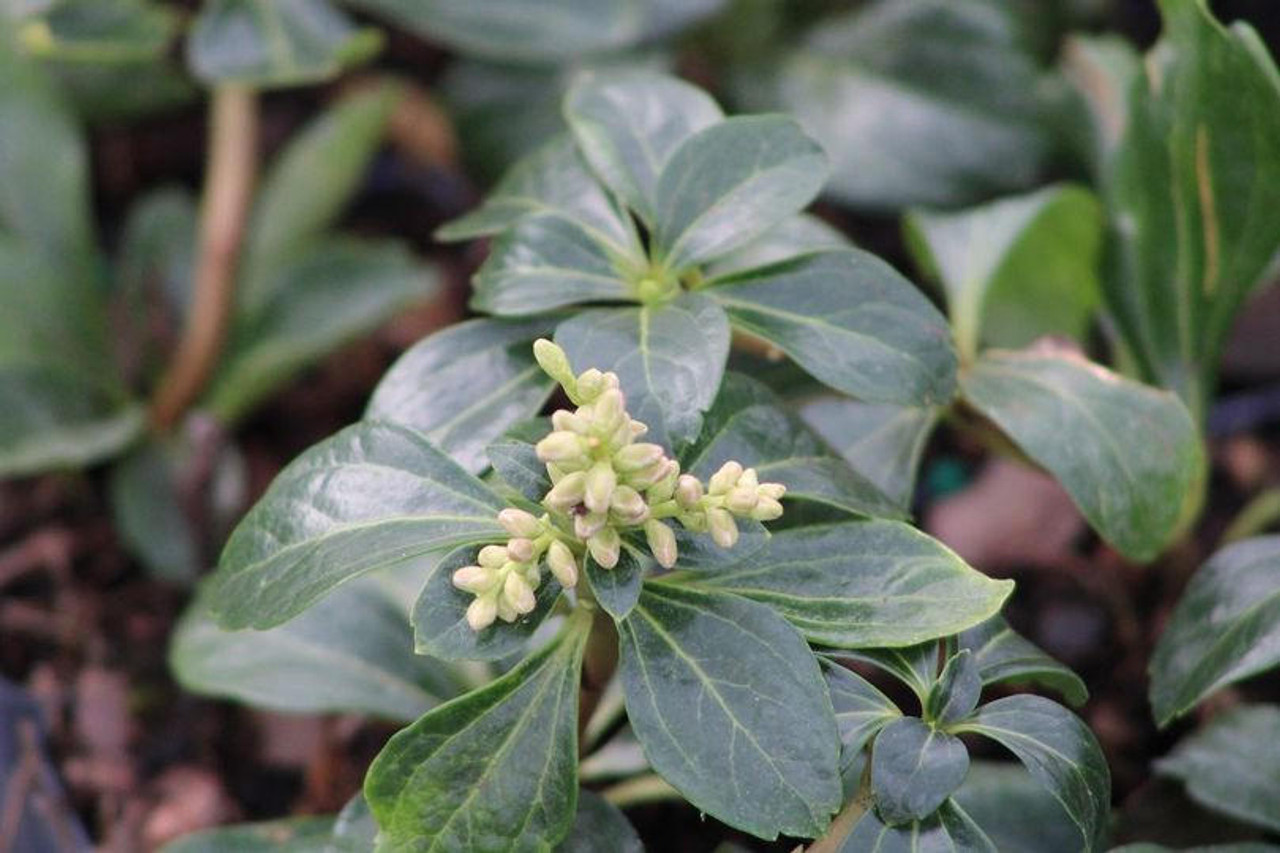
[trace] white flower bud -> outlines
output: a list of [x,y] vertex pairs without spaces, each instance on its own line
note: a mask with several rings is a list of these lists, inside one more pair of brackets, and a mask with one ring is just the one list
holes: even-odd
[[739,532],[733,516],[726,510],[716,507],[707,509],[706,517],[709,531],[714,542],[722,548],[732,548],[738,540]]
[[597,425],[611,432],[617,421],[622,420],[625,413],[625,399],[622,392],[617,387],[604,389],[593,403]]
[[575,395],[576,385],[569,360],[564,350],[549,340],[540,338],[533,343],[533,352],[538,363],[545,373],[564,387],[571,398]]
[[659,481],[649,488],[647,492],[648,499],[652,504],[661,503],[671,499],[674,494],[680,473],[679,463],[674,460],[670,460],[667,470]]
[[629,423],[630,430],[633,437],[640,437],[648,433],[649,427],[645,423],[632,419]]
[[724,506],[731,512],[738,515],[745,515],[750,513],[756,508],[759,498],[756,489],[739,485],[729,491],[725,498]]
[[757,488],[758,494],[763,498],[770,498],[774,500],[780,499],[786,492],[786,488],[783,484],[777,483],[762,483]]
[[697,505],[702,498],[704,493],[702,484],[696,477],[686,474],[678,478],[675,491],[675,498],[679,506],[685,509],[690,509]]
[[573,432],[561,430],[557,430],[550,433],[535,445],[535,451],[539,460],[545,463],[561,463],[581,457],[586,453],[587,447],[582,437]]
[[520,614],[526,614],[532,611],[536,606],[536,598],[530,585],[523,576],[516,572],[512,572],[507,575],[503,589],[503,596],[515,611]]
[[534,555],[534,544],[530,539],[517,537],[508,541],[506,548],[511,559],[519,563],[527,563],[533,559]]
[[586,472],[576,471],[563,476],[548,493],[542,502],[551,508],[564,512],[577,505],[583,501],[587,480]]
[[692,532],[699,533],[706,532],[708,528],[706,510],[696,509],[696,510],[679,515],[678,518],[683,527]]
[[664,459],[647,468],[627,476],[627,480],[629,484],[639,489],[648,489],[660,482],[665,478],[679,472],[678,463],[669,459]]
[[493,585],[496,578],[496,573],[494,569],[476,565],[459,568],[452,576],[452,582],[454,586],[461,590],[475,594],[480,594],[489,590]]
[[497,606],[495,598],[491,596],[477,597],[468,607],[466,611],[466,620],[473,631],[480,631],[492,624],[497,616]]
[[670,569],[675,566],[678,554],[675,536],[670,527],[656,519],[649,519],[644,526],[648,546],[655,559],[663,568]]
[[586,513],[574,515],[574,532],[578,539],[585,540],[592,536],[606,525],[608,518],[606,513]]
[[617,483],[616,474],[611,464],[607,462],[598,462],[587,472],[586,477],[583,501],[589,510],[594,513],[603,513],[608,511],[611,499]]
[[617,519],[625,524],[632,525],[640,524],[649,515],[649,507],[644,498],[634,489],[628,486],[623,485],[616,488],[611,500],[610,511]]
[[621,473],[629,473],[642,470],[651,466],[665,458],[665,453],[662,447],[656,444],[648,443],[636,443],[622,448],[613,455],[614,468]]
[[598,396],[606,389],[605,375],[595,368],[590,368],[578,376],[576,380],[578,395],[582,404],[592,404]]
[[759,484],[757,471],[753,468],[746,468],[737,481],[737,486],[746,488],[755,489]]
[[480,566],[495,569],[501,568],[509,560],[509,556],[505,547],[497,545],[487,545],[480,549],[477,560]]
[[743,472],[742,466],[737,461],[728,461],[711,477],[708,483],[708,492],[713,495],[725,494],[736,485]]
[[512,623],[518,618],[519,614],[504,595],[499,594],[494,600],[496,608],[497,616],[506,623]]
[[621,541],[618,532],[613,527],[605,527],[587,540],[587,545],[592,557],[599,566],[606,569],[611,569],[616,566],[620,556]]
[[578,568],[576,559],[567,545],[557,539],[551,543],[547,555],[547,561],[552,573],[564,588],[571,588],[577,585],[578,579]]
[[759,521],[769,521],[779,518],[783,513],[783,508],[779,501],[769,497],[761,495],[757,504],[750,514],[752,518]]
[[587,420],[578,414],[563,409],[553,412],[551,419],[553,428],[558,431],[567,431],[581,435],[585,435],[588,431],[589,427]]
[[515,508],[509,507],[501,511],[498,515],[498,521],[505,530],[514,537],[522,537],[528,539],[537,538],[542,532],[542,523],[531,513]]

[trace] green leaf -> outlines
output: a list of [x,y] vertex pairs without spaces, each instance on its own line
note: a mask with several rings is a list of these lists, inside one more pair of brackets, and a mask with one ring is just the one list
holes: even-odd
[[405,606],[381,578],[369,577],[351,583],[292,620],[266,631],[230,631],[219,628],[199,599],[188,610],[177,627],[170,650],[170,666],[185,689],[201,694],[227,697],[256,706],[301,713],[363,712],[392,720],[409,721],[460,692],[460,680],[443,664],[414,654]]
[[892,675],[913,691],[923,705],[936,678],[938,657],[938,644],[934,640],[910,646],[895,648],[867,648],[834,651],[829,649],[826,654],[838,659],[850,659],[868,663]]
[[330,840],[322,853],[368,853],[374,846],[378,831],[378,827],[366,800],[361,792],[352,797],[341,810],[335,819]]
[[191,583],[205,567],[197,534],[186,511],[177,480],[182,451],[153,439],[142,444],[111,467],[108,476],[112,517],[119,535],[155,578]]
[[484,449],[514,424],[537,414],[550,395],[555,383],[540,370],[532,355],[532,340],[550,334],[555,321],[549,317],[520,322],[474,319],[431,334],[402,355],[380,380],[365,412],[366,419],[396,422],[422,432],[470,473],[479,473],[490,464]]
[[0,302],[5,306],[0,315],[0,369],[38,369],[72,374],[75,380],[99,387],[95,395],[120,393],[120,380],[111,368],[105,331],[108,327],[103,305],[89,281],[79,279],[37,246],[0,233]]
[[647,223],[656,222],[656,192],[660,174],[674,151],[692,135],[721,120],[724,114],[711,98],[700,89],[670,76],[641,72],[587,73],[580,77],[564,98],[564,114],[584,157],[609,188]]
[[523,422],[486,448],[486,456],[501,481],[530,502],[538,505],[552,486],[546,466],[537,456],[534,441],[511,434],[527,423],[540,425],[539,438],[551,431],[545,419],[531,422]]
[[951,853],[997,853],[1004,848],[997,848],[979,825],[953,800],[947,800],[931,817],[899,826],[887,826],[873,808],[868,810],[855,826],[839,849],[839,853],[861,853],[868,850],[877,853],[919,853],[923,851],[947,851]]
[[895,825],[924,819],[933,814],[962,782],[969,767],[968,751],[958,738],[934,729],[918,718],[904,717],[888,723],[875,738],[872,755],[871,788],[879,817],[888,824]]
[[1058,802],[1050,793],[1034,783],[1020,764],[975,761],[971,765],[965,781],[953,796],[953,802],[962,807],[990,839],[995,849],[1005,853],[1076,853],[1080,845],[1079,831]]
[[565,349],[576,372],[592,367],[617,372],[631,415],[650,427],[646,440],[677,448],[695,438],[702,424],[702,414],[710,407],[718,391],[728,354],[730,338],[728,322],[717,304],[700,293],[686,293],[663,305],[581,312],[558,327],[554,341]]
[[1256,49],[1257,35],[1244,24],[1227,30],[1214,20],[1204,0],[1160,0],[1165,32],[1148,61],[1148,73],[1137,75],[1130,97],[1127,132],[1104,182],[1112,225],[1109,266],[1104,277],[1104,297],[1121,339],[1147,378],[1178,391],[1200,418],[1215,386],[1218,358],[1238,310],[1262,278],[1280,249],[1280,210],[1269,201],[1280,195],[1280,88],[1275,85],[1276,66]]
[[442,241],[455,241],[495,235],[509,229],[523,217],[541,213],[560,214],[579,223],[602,244],[623,247],[632,245],[635,237],[616,204],[603,189],[595,176],[591,173],[570,136],[563,133],[517,162],[490,193],[478,209],[441,227],[435,234]]
[[1213,810],[1274,832],[1280,832],[1280,776],[1275,771],[1280,765],[1280,708],[1267,705],[1235,707],[1216,716],[1206,727],[1179,743],[1171,754],[1156,763],[1157,773],[1183,780],[1192,799]]
[[755,467],[762,481],[779,482],[787,487],[786,499],[812,501],[861,515],[885,517],[903,517],[903,512],[874,486],[832,453],[828,447],[796,417],[782,407],[781,400],[763,385],[741,374],[728,373],[704,422],[702,434],[682,460],[685,470],[705,480],[729,460],[735,460],[747,467]]
[[307,247],[321,232],[333,224],[358,187],[383,138],[387,122],[401,95],[395,86],[385,85],[347,96],[301,129],[268,168],[255,204],[248,231],[240,304],[251,314],[271,302],[282,279],[272,275],[274,265]]
[[904,225],[918,265],[943,283],[959,350],[975,357],[981,343],[1012,348],[1024,346],[1045,335],[1063,335],[1082,341],[1099,298],[1097,272],[1102,232],[1101,208],[1091,192],[1078,186],[1059,185],[954,213],[914,211]]
[[337,76],[347,66],[365,61],[381,48],[381,35],[373,30],[360,30],[325,0],[212,0],[204,4],[193,24],[187,46],[187,62],[194,76],[210,85],[233,83],[262,88],[290,86],[320,82]]
[[634,299],[634,292],[626,277],[626,259],[618,248],[599,241],[598,236],[574,219],[556,212],[543,212],[524,217],[496,240],[488,258],[474,277],[474,295],[470,303],[474,309],[502,316],[516,316],[534,314],[582,302],[603,301],[628,301]]
[[1106,761],[1094,736],[1080,719],[1056,703],[1035,695],[1016,695],[999,699],[981,707],[969,721],[951,728],[952,733],[971,732],[993,739],[1007,748],[1022,762],[1035,780],[1060,802],[1079,830],[1082,847],[1086,852],[1096,849],[1101,834],[1105,831],[1111,796],[1111,783]]
[[832,157],[832,176],[827,191],[835,199],[858,206],[889,210],[912,204],[955,206],[1033,184],[1050,149],[1037,94],[1038,71],[1005,4],[968,0],[879,0],[851,13],[818,21],[797,50],[736,84],[749,109],[779,109],[796,116]]
[[1078,32],[1069,34],[1063,41],[1061,66],[1066,80],[1076,91],[1086,111],[1088,138],[1077,144],[1083,149],[1097,183],[1101,183],[1112,158],[1123,137],[1130,108],[1129,97],[1135,79],[1141,70],[1140,58],[1133,42],[1118,33],[1087,34]]
[[804,402],[799,411],[801,418],[847,461],[852,468],[876,486],[898,507],[905,510],[911,506],[920,462],[926,444],[939,418],[940,409],[931,407],[914,407],[883,403],[868,403],[831,395]]
[[640,554],[624,546],[621,552],[617,565],[611,569],[604,569],[588,554],[585,563],[585,574],[595,598],[604,610],[616,620],[624,619],[634,608],[640,598],[643,573],[647,559]]
[[[148,300],[160,297],[178,319],[185,319],[191,300],[198,214],[196,200],[186,188],[170,186],[149,192],[131,206],[125,225],[117,260],[116,286],[131,318],[145,317]],[[133,319],[135,335],[143,336],[139,319]]]
[[284,469],[231,535],[208,591],[210,606],[222,626],[268,628],[295,616],[337,586],[371,570],[388,567],[460,545],[495,541],[505,538],[495,516],[505,505],[490,491],[416,432],[388,423],[358,423],[311,448]]
[[924,718],[939,724],[948,725],[959,721],[970,715],[976,707],[982,691],[983,684],[976,655],[967,649],[962,648],[948,660],[942,672],[930,689],[924,704]]
[[452,575],[458,568],[475,563],[476,550],[469,546],[455,551],[440,561],[427,578],[412,612],[415,651],[421,655],[429,655],[446,660],[499,660],[524,650],[536,630],[547,618],[561,593],[560,585],[551,577],[546,577],[536,591],[536,606],[533,612],[510,624],[499,620],[481,631],[472,630],[465,617],[466,608],[474,599],[474,595],[459,590],[452,584]]
[[849,248],[852,244],[844,234],[818,217],[807,213],[801,213],[781,222],[748,244],[709,263],[704,270],[708,279],[724,278],[791,259],[799,255],[833,249]]
[[176,10],[167,6],[141,0],[117,0],[111,3],[103,3],[92,0],[63,0],[50,8],[42,19],[50,40],[31,51],[42,60],[81,63],[97,67],[143,63],[160,58],[169,47],[180,25],[180,18]]
[[895,521],[870,520],[812,526],[776,532],[765,546],[733,568],[709,573],[692,573],[682,576],[684,583],[735,593],[769,605],[793,623],[812,642],[847,648],[906,646],[957,633],[994,615],[1014,588],[1012,581],[991,579],[970,568],[945,546],[907,524]]
[[818,665],[800,636],[766,607],[733,596],[647,583],[636,608],[619,624],[620,670],[629,719],[654,769],[697,807],[729,825],[768,839],[784,834],[814,837],[822,832],[840,803],[839,742],[832,708]]
[[863,748],[884,726],[902,716],[901,712],[893,702],[870,683],[854,672],[836,662],[822,658],[823,671],[835,712],[837,726],[841,742],[840,770],[842,778],[848,779],[860,759]]
[[880,259],[854,248],[815,253],[713,282],[706,292],[724,306],[734,326],[777,346],[814,377],[836,389],[868,401],[920,405],[947,404],[954,394],[956,357],[944,318],[913,285]]
[[522,849],[548,849],[567,835],[573,825],[577,798],[577,703],[581,661],[591,621],[575,615],[555,640],[495,682],[435,709],[392,737],[370,767],[363,788],[382,832],[380,847],[424,851]]
[[1050,688],[1058,692],[1073,706],[1082,706],[1089,696],[1086,685],[1071,669],[1055,660],[1009,627],[1003,616],[998,615],[964,632],[958,638],[959,647],[973,652],[983,684],[1033,684]]
[[1158,555],[1178,530],[1184,504],[1203,476],[1203,453],[1196,428],[1187,410],[1175,396],[1123,378],[1078,356],[1055,353],[990,351],[960,377],[964,396],[979,412],[993,421],[1033,460],[1058,479],[1091,524],[1107,541],[1132,560],[1147,561]]
[[827,174],[826,159],[820,147],[790,118],[779,116],[739,116],[714,124],[691,136],[671,154],[659,178],[655,193],[656,215],[654,238],[659,257],[667,269],[677,272],[724,255],[744,245],[808,205],[821,189]]
[[340,346],[369,332],[410,303],[427,298],[438,288],[436,269],[416,259],[398,241],[331,238],[311,244],[272,268],[271,300],[255,314],[238,316],[225,359],[206,394],[207,406],[225,422],[233,423],[308,365],[337,350]]
[[164,853],[313,853],[329,839],[335,820],[330,816],[319,817],[307,816],[214,828],[186,835],[162,847]]
[[644,848],[639,837],[623,813],[598,794],[583,788],[578,795],[578,809],[573,826],[568,836],[556,849],[557,853],[642,853]]
[[1280,574],[1280,536],[1264,536],[1237,542],[1215,553],[1190,581],[1159,640],[1150,665],[1150,699],[1157,722],[1163,727],[1217,690],[1280,664],[1280,585],[1275,581]]

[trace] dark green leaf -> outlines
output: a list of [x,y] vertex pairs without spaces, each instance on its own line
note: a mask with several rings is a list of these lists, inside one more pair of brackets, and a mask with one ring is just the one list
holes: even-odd
[[922,453],[940,414],[940,409],[863,402],[836,396],[824,396],[805,403],[800,408],[800,416],[847,461],[853,469],[876,485],[895,505],[905,510],[910,507]]
[[655,239],[659,258],[668,270],[677,272],[726,254],[742,246],[805,207],[820,191],[828,173],[823,150],[790,118],[778,116],[740,116],[721,121],[691,136],[672,153],[656,185]]
[[729,348],[729,327],[723,311],[703,294],[687,293],[670,302],[655,306],[582,312],[559,326],[554,340],[565,349],[576,372],[592,367],[617,372],[631,415],[651,428],[645,440],[677,448],[695,438],[702,424],[702,413],[711,406],[720,385]]
[[346,586],[296,618],[267,631],[230,631],[219,628],[199,601],[190,607],[176,630],[170,653],[171,668],[186,689],[202,694],[228,697],[256,706],[303,713],[360,712],[399,721],[409,721],[460,691],[460,682],[445,665],[415,654],[406,608],[380,578],[369,577]]
[[1060,185],[954,213],[916,211],[904,223],[918,264],[943,284],[958,348],[972,358],[982,343],[1007,347],[1022,347],[1045,335],[1058,334],[1082,340],[1099,297],[1097,272],[1102,231],[1101,209],[1090,191],[1072,185]]
[[867,811],[844,841],[838,853],[863,853],[868,850],[877,853],[998,853],[1003,848],[997,848],[979,825],[953,800],[948,800],[928,819],[899,826],[889,826],[884,823],[874,809]]
[[731,373],[726,375],[715,401],[705,419],[701,436],[683,458],[685,470],[706,480],[727,461],[735,460],[747,467],[754,467],[762,481],[780,482],[787,487],[786,498],[813,501],[861,515],[885,517],[903,517],[903,512],[874,486],[832,453],[828,447],[796,417],[782,407],[782,401],[763,385],[741,374]]
[[532,354],[532,340],[552,333],[554,319],[540,318],[522,322],[475,319],[429,335],[409,350],[387,371],[376,388],[364,415],[368,419],[394,421],[423,433],[471,473],[478,473],[490,464],[484,450],[512,424],[535,415],[549,397],[555,383],[538,368]]
[[906,717],[888,723],[875,738],[872,755],[871,786],[879,817],[891,826],[925,819],[934,813],[964,779],[969,766],[968,750],[958,738],[934,729],[918,718]]
[[[539,460],[533,443],[507,434],[486,448],[486,456],[500,480],[530,502],[539,503],[552,486],[545,464]],[[549,430],[548,426],[541,431],[545,435]]]
[[197,204],[192,194],[182,187],[164,187],[143,196],[130,208],[118,256],[116,282],[139,337],[144,333],[137,318],[146,316],[145,306],[158,295],[178,319],[185,319],[191,298],[197,223]]
[[620,668],[630,722],[655,770],[700,809],[730,825],[768,839],[782,833],[811,837],[821,833],[840,804],[841,787],[838,769],[839,740],[831,705],[819,668],[803,640],[768,608],[730,595],[700,592],[661,584],[646,584],[638,606],[619,624]]
[[416,432],[388,423],[359,423],[309,449],[283,471],[231,535],[209,589],[210,607],[224,627],[270,628],[301,612],[335,587],[373,569],[388,567],[463,544],[494,541],[505,538],[495,516],[505,506],[495,495]]
[[374,30],[358,30],[345,15],[333,8],[327,0],[212,0],[204,5],[193,24],[187,46],[187,61],[194,75],[207,84],[234,83],[263,88],[314,83],[334,78],[347,66],[364,61],[378,51],[382,37]]
[[81,63],[101,68],[117,64],[143,63],[159,58],[168,48],[179,27],[180,21],[177,11],[167,6],[145,0],[117,0],[111,3],[103,3],[92,0],[62,0],[51,7],[40,21],[47,27],[49,42],[41,44],[31,52],[45,60]]
[[644,849],[639,837],[622,812],[598,794],[584,789],[578,793],[578,811],[570,834],[556,849],[557,853],[643,853]]
[[998,615],[960,634],[959,647],[973,652],[983,684],[1033,684],[1047,687],[1058,692],[1073,706],[1081,706],[1088,698],[1088,690],[1083,681],[1069,668],[1055,660],[1011,628],[1002,616]]
[[1150,666],[1150,698],[1157,722],[1163,727],[1217,690],[1275,666],[1280,662],[1280,536],[1264,536],[1237,542],[1216,553],[1193,577],[1157,645]]
[[119,380],[109,366],[104,307],[88,281],[80,280],[34,244],[9,237],[0,231],[0,303],[5,307],[0,313],[0,369],[40,369],[74,374],[74,380],[99,387],[98,393],[119,391]]
[[943,670],[931,688],[925,702],[924,713],[926,718],[940,725],[946,725],[957,722],[971,714],[977,705],[983,685],[976,656],[967,649],[962,649],[948,660]]
[[312,853],[323,846],[329,838],[334,824],[334,817],[298,817],[224,827],[206,830],[184,836],[162,848],[163,853]]
[[556,640],[494,682],[434,710],[392,737],[369,769],[363,790],[382,832],[381,847],[422,851],[548,849],[567,835],[573,823],[578,791],[577,695],[582,657],[591,620],[584,610],[570,620]]
[[1079,94],[1086,112],[1088,137],[1079,147],[1084,149],[1095,177],[1102,178],[1122,138],[1129,110],[1129,95],[1133,88],[1133,82],[1141,70],[1140,58],[1133,43],[1118,33],[1089,34],[1076,32],[1069,35],[1064,41],[1061,64],[1065,78]]
[[923,405],[946,404],[954,394],[956,359],[945,320],[913,285],[877,257],[853,248],[815,253],[717,281],[706,292],[722,304],[736,327],[776,345],[817,379],[834,388],[868,401]]
[[962,390],[969,402],[1004,431],[1029,457],[1057,477],[1094,528],[1110,543],[1132,560],[1145,561],[1156,557],[1177,531],[1189,495],[1199,486],[1204,464],[1200,440],[1189,413],[1174,395],[1133,382],[1070,353],[990,351],[962,376]]
[[841,741],[841,776],[848,778],[852,766],[856,764],[866,744],[886,725],[902,716],[900,711],[892,701],[862,677],[836,662],[823,658],[823,670],[835,712],[837,725]]
[[939,655],[937,642],[930,641],[911,646],[898,648],[871,648],[830,651],[825,653],[839,659],[850,659],[868,663],[892,675],[914,692],[920,701],[924,702],[936,678]]
[[109,489],[113,519],[120,536],[153,576],[171,581],[192,582],[205,566],[192,520],[187,514],[177,480],[181,455],[181,450],[153,440],[143,444],[115,464],[109,472]]
[[639,599],[646,558],[629,548],[623,547],[617,565],[611,569],[603,569],[588,555],[586,559],[585,574],[596,600],[615,619],[622,620],[632,611]]
[[1056,703],[1035,695],[1015,695],[996,700],[979,708],[971,720],[951,729],[953,733],[970,732],[988,737],[1002,744],[1019,758],[1035,780],[1060,802],[1079,830],[1082,849],[1087,852],[1096,849],[1101,835],[1105,832],[1111,797],[1110,777],[1105,759],[1095,737],[1080,719]]
[[368,853],[375,845],[378,829],[370,808],[362,793],[357,793],[344,806],[335,819],[330,840],[322,853]]
[[852,244],[840,231],[814,215],[802,213],[781,222],[745,246],[708,264],[705,270],[706,277],[710,279],[723,278],[790,259],[799,255],[832,249],[848,248]]
[[1047,791],[1035,783],[1021,764],[985,762],[972,762],[965,781],[953,796],[953,802],[962,807],[990,838],[995,848],[1003,853],[1077,853],[1080,846],[1079,832],[1058,801]]
[[582,154],[609,188],[647,223],[655,223],[656,193],[659,176],[672,153],[689,137],[722,119],[723,113],[705,92],[671,76],[641,72],[610,72],[584,73],[565,96],[564,112]]
[[902,522],[871,520],[822,525],[785,530],[774,534],[766,545],[731,569],[683,576],[685,583],[733,592],[769,605],[791,621],[812,642],[847,648],[906,646],[957,633],[994,615],[1013,589],[1012,581],[991,579],[972,569],[939,542]]

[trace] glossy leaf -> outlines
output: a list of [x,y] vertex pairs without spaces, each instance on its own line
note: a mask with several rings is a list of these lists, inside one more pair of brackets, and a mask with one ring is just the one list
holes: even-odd
[[877,517],[902,517],[903,512],[875,487],[838,457],[796,417],[783,408],[781,401],[764,386],[741,374],[731,373],[726,376],[714,403],[706,416],[702,433],[695,445],[682,458],[685,470],[706,480],[726,462],[732,460],[756,469],[761,480],[781,483],[787,487],[786,499],[812,501],[862,515]]
[[933,814],[962,782],[969,767],[968,751],[958,738],[934,729],[918,718],[905,717],[888,723],[876,737],[872,752],[871,787],[879,817],[888,824],[895,825],[924,819]]
[[971,765],[965,781],[953,796],[953,802],[962,807],[990,839],[995,848],[1003,853],[1076,853],[1080,846],[1080,835],[1076,826],[1049,792],[1037,785],[1020,764],[975,761]]
[[577,698],[581,661],[591,619],[573,618],[552,643],[491,684],[437,708],[393,736],[369,768],[363,791],[382,831],[380,846],[392,849],[438,850],[489,849],[548,849],[568,834],[573,823],[577,799]]
[[808,205],[821,189],[827,174],[826,159],[820,147],[791,119],[779,116],[747,116],[731,118],[710,126],[691,136],[672,153],[658,180],[655,193],[656,207],[655,240],[661,261],[668,270],[679,271],[723,255],[742,246]]
[[1102,232],[1101,208],[1092,194],[1079,186],[1059,185],[954,213],[915,211],[904,223],[918,265],[940,280],[945,289],[953,328],[961,351],[974,357],[981,343],[1006,347],[1022,347],[1045,335],[1056,334],[1082,340],[1099,299],[1097,273]]
[[929,641],[910,646],[902,647],[852,649],[825,652],[837,658],[855,660],[870,664],[892,675],[915,693],[921,704],[925,701],[937,675],[938,657],[938,642]]
[[536,591],[536,606],[533,612],[510,624],[499,620],[481,631],[472,630],[465,617],[466,608],[474,599],[474,595],[458,590],[452,583],[452,575],[458,568],[475,563],[477,553],[474,547],[463,547],[443,558],[428,577],[413,609],[412,618],[415,651],[421,655],[427,655],[446,660],[498,660],[517,653],[526,647],[537,628],[546,620],[561,593],[560,585],[547,573]]
[[781,222],[748,244],[707,264],[704,272],[708,279],[723,278],[790,259],[800,255],[826,250],[847,248],[852,245],[844,234],[813,214],[802,213]]
[[1150,664],[1150,698],[1157,722],[1163,727],[1217,690],[1280,664],[1280,536],[1264,536],[1237,542],[1219,551],[1192,577],[1158,643]]
[[956,358],[945,320],[913,285],[877,257],[854,249],[810,254],[714,282],[706,292],[723,305],[735,327],[777,346],[814,377],[838,390],[869,401],[919,405],[946,404],[954,394]]
[[799,414],[806,423],[849,463],[852,468],[875,485],[898,507],[905,510],[911,505],[922,454],[941,412],[936,408],[871,403],[830,395],[810,400],[801,405]]
[[947,661],[944,668],[931,688],[924,704],[924,717],[942,726],[955,723],[970,715],[976,707],[982,691],[983,684],[976,656],[967,649],[961,649]]
[[1244,24],[1228,30],[1214,20],[1205,0],[1160,0],[1165,33],[1149,60],[1149,73],[1139,74],[1130,93],[1127,131],[1105,180],[1112,227],[1109,268],[1104,278],[1104,297],[1128,352],[1135,357],[1144,377],[1178,391],[1197,416],[1202,416],[1216,380],[1217,361],[1235,315],[1280,251],[1280,210],[1268,201],[1280,194],[1280,95],[1274,62],[1255,49],[1257,35]]
[[367,802],[362,793],[357,793],[344,806],[335,819],[330,840],[322,853],[366,853],[374,847],[378,832],[378,828]]
[[1190,493],[1200,485],[1204,462],[1196,428],[1184,406],[1172,395],[1123,378],[1075,355],[1054,353],[990,351],[960,378],[964,395],[979,412],[992,420],[1032,459],[1058,478],[1092,526],[1111,544],[1132,560],[1145,561],[1154,558],[1175,534]]
[[1032,684],[1049,688],[1059,692],[1072,706],[1081,706],[1088,698],[1088,688],[1076,673],[1051,657],[1011,628],[1002,616],[998,615],[958,635],[959,648],[972,650],[983,685],[1000,684]]
[[1280,765],[1280,708],[1265,705],[1249,706],[1234,707],[1213,719],[1206,727],[1178,744],[1169,756],[1157,761],[1157,772],[1183,781],[1192,799],[1213,810],[1274,832],[1280,832],[1280,775],[1275,771]]
[[585,574],[597,602],[616,620],[624,619],[634,608],[640,598],[642,576],[647,558],[629,548],[623,547],[617,565],[610,569],[604,569],[588,554],[585,563]]
[[638,835],[623,813],[599,794],[583,789],[578,792],[578,809],[573,826],[567,838],[555,850],[560,853],[643,853],[644,848]]
[[484,319],[468,321],[431,334],[402,355],[381,379],[364,414],[367,419],[397,422],[421,432],[471,473],[479,473],[490,464],[484,449],[515,423],[535,415],[550,395],[554,384],[537,365],[532,354],[532,340],[550,334],[555,321],[541,318],[518,323]]
[[978,824],[953,800],[947,800],[932,817],[898,826],[887,825],[874,810],[867,810],[839,849],[839,853],[860,853],[865,850],[880,853],[995,853],[999,850]]
[[[523,422],[486,448],[486,456],[501,482],[532,503],[539,504],[552,487],[545,463],[538,459],[534,445],[537,439],[511,434],[520,430],[524,423],[544,423],[545,419],[534,422]],[[547,424],[540,429],[539,438],[551,430]]]
[[1104,831],[1110,804],[1111,783],[1106,761],[1094,736],[1080,719],[1052,701],[1033,695],[1015,695],[996,700],[979,708],[971,720],[950,730],[955,733],[970,732],[991,738],[1009,749],[1026,767],[1034,779],[1059,801],[1079,830],[1082,850],[1095,850]]
[[564,348],[576,372],[592,367],[617,372],[632,417],[648,425],[650,431],[644,440],[678,448],[696,437],[702,423],[702,413],[710,407],[719,388],[729,350],[729,327],[723,311],[703,294],[688,293],[662,305],[581,312],[558,327],[554,341]]
[[329,838],[335,819],[329,816],[307,816],[235,825],[204,830],[184,836],[162,847],[163,853],[312,853],[323,846]]
[[817,664],[800,636],[767,608],[734,596],[649,583],[632,613],[619,624],[620,670],[630,722],[655,770],[701,810],[734,827],[771,840],[781,833],[811,837],[821,833],[840,804],[841,788],[837,762],[839,741],[830,700]]
[[388,567],[463,544],[496,541],[505,537],[495,519],[503,504],[496,496],[417,433],[392,424],[360,422],[306,451],[283,471],[231,535],[209,588],[210,607],[223,627],[269,628],[294,616],[339,585],[373,569]]
[[856,673],[830,660],[822,659],[823,670],[834,709],[841,742],[841,776],[846,778],[860,757],[863,749],[885,725],[903,716],[897,706],[874,686]]
[[685,582],[705,588],[729,591],[769,605],[793,623],[810,641],[832,646],[854,648],[911,645],[964,630],[994,615],[1013,589],[1013,582],[990,579],[969,567],[942,544],[902,522],[872,520],[812,526],[776,532],[762,548],[733,568],[684,576]]
[[672,153],[689,137],[722,119],[723,112],[705,92],[672,76],[647,73],[602,73],[585,73],[565,95],[564,112],[582,154],[608,187],[646,222],[655,222],[657,180]]
[[204,5],[192,26],[187,46],[187,61],[194,75],[206,84],[235,83],[260,87],[288,86],[318,82],[336,77],[345,66],[368,59],[380,46],[380,36],[373,30],[358,30],[346,16],[331,6],[328,0],[212,0]]
[[408,721],[461,691],[461,683],[443,664],[414,654],[406,610],[379,578],[369,577],[350,584],[288,622],[266,631],[230,631],[219,628],[197,600],[178,625],[170,651],[170,665],[185,689],[202,694],[228,697],[259,707],[301,713],[364,712],[391,720]]
[[818,21],[799,48],[776,64],[743,79],[737,87],[751,109],[774,108],[793,114],[821,142],[832,158],[832,177],[826,192],[836,199],[859,206],[890,210],[912,204],[952,206],[1031,185],[1049,150],[1037,95],[1037,69],[1006,6],[974,0],[881,0],[844,15]]

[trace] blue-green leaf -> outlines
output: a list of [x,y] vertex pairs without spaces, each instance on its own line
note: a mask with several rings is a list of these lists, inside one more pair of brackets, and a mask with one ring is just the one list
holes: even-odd
[[963,743],[954,736],[933,728],[918,718],[904,717],[888,723],[876,736],[872,751],[871,784],[877,813],[884,822],[893,825],[922,820],[932,815],[962,782],[969,768],[969,754]]

